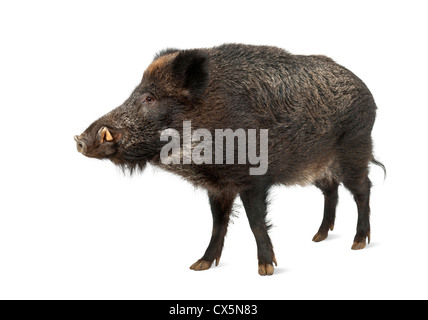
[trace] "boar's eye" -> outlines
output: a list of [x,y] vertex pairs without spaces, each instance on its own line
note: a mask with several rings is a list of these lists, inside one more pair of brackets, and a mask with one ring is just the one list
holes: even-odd
[[144,102],[151,103],[155,101],[155,99],[151,96],[147,96],[144,100]]

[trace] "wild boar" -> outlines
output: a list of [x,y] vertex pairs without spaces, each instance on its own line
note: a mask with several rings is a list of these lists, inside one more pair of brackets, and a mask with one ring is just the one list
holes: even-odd
[[[319,55],[294,55],[277,47],[236,44],[226,44],[212,48],[184,50],[168,49],[159,52],[144,73],[141,82],[123,104],[95,121],[80,135],[75,137],[78,151],[88,157],[108,160],[128,171],[142,170],[149,163],[182,176],[196,186],[207,190],[213,221],[211,240],[204,255],[189,267],[194,270],[207,270],[214,261],[219,262],[235,197],[240,196],[257,244],[259,275],[272,275],[277,264],[266,221],[268,191],[274,185],[314,185],[322,191],[325,201],[322,223],[312,240],[318,242],[327,238],[329,230],[333,230],[338,199],[338,186],[342,183],[353,194],[358,210],[358,221],[352,249],[363,249],[370,240],[369,202],[371,183],[368,176],[370,162],[383,166],[373,158],[371,133],[376,114],[375,102],[368,88],[357,76],[328,57]],[[259,162],[254,160],[259,152]]]

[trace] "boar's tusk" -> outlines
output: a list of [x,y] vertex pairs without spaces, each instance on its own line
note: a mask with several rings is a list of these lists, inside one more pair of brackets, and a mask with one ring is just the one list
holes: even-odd
[[100,138],[102,144],[104,141],[105,134],[107,129],[106,127],[103,127],[100,133]]
[[101,143],[103,143],[105,138],[106,141],[112,141],[113,139],[113,137],[109,131],[106,127],[103,127],[100,134]]
[[107,128],[105,128],[106,132],[105,133],[105,137],[106,141],[112,141],[113,139],[112,135],[111,134]]

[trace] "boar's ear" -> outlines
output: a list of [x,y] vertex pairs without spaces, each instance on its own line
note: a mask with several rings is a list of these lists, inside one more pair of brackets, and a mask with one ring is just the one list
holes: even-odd
[[201,50],[194,49],[196,50],[189,50],[181,51],[176,57],[173,62],[173,72],[175,78],[183,89],[180,95],[184,99],[191,102],[201,98],[204,92],[208,82],[209,72],[209,55]]

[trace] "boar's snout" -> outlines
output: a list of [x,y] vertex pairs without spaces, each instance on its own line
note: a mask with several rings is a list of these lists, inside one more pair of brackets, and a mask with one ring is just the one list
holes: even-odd
[[85,141],[81,138],[75,134],[74,139],[76,141],[77,147],[78,152],[79,152],[85,155],[87,151],[87,145]]

